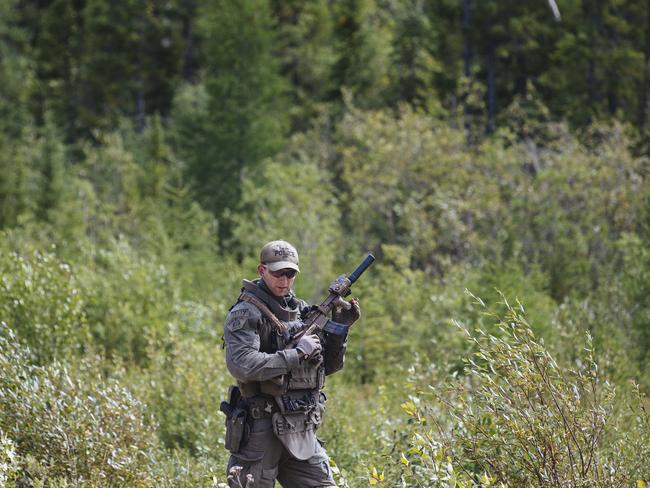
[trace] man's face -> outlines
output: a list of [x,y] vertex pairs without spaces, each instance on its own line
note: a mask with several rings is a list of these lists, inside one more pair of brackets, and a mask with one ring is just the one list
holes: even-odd
[[261,277],[264,281],[271,292],[277,297],[282,297],[286,295],[293,286],[297,272],[292,269],[283,269],[276,271],[270,271],[266,265],[260,264],[258,267],[258,271]]

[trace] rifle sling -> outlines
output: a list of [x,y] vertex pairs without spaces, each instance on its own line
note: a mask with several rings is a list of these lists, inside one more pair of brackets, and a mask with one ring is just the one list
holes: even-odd
[[242,292],[239,298],[244,301],[250,303],[258,308],[267,319],[269,319],[276,329],[279,334],[284,336],[287,331],[286,325],[279,320],[262,300],[251,294],[246,292]]

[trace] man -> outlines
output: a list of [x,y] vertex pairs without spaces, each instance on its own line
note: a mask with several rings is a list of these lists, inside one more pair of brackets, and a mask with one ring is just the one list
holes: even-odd
[[[224,328],[227,367],[238,383],[238,388],[231,388],[230,403],[225,406],[228,414],[226,444],[231,453],[228,466],[230,487],[244,486],[252,478],[255,488],[273,488],[276,478],[284,488],[335,487],[328,457],[314,434],[321,422],[325,399],[322,391],[325,376],[342,369],[346,347],[347,328],[342,336],[323,332],[318,335],[303,335],[295,348],[286,348],[287,339],[301,328],[303,317],[309,308],[306,302],[295,297],[292,288],[299,270],[299,258],[296,249],[286,241],[271,241],[262,248],[257,269],[260,278],[253,282],[245,279],[240,297],[227,316]],[[350,310],[334,310],[332,320],[350,327],[360,316],[359,301],[353,298]]]

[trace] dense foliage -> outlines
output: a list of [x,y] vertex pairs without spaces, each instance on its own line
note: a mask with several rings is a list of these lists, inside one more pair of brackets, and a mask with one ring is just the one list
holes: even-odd
[[[498,335],[487,334],[480,329],[473,333],[464,329],[473,352],[467,359],[466,375],[443,386],[421,385],[412,401],[406,402],[401,406],[414,420],[409,450],[401,458],[403,466],[402,480],[418,479],[423,485],[474,486],[478,480],[481,486],[630,486],[636,482],[650,453],[647,439],[649,424],[642,401],[634,391],[621,401],[628,409],[616,412],[615,387],[603,378],[594,359],[591,338],[587,335],[586,345],[572,368],[563,369],[534,334],[526,320],[521,303],[516,310],[505,301],[503,316],[495,316]],[[450,412],[450,421],[439,414],[445,408]]]
[[646,123],[649,47],[648,5],[624,0],[561,2],[562,22],[556,22],[546,1],[474,0],[193,1],[9,0],[0,5],[0,486],[124,486],[220,487],[224,480],[223,415],[217,410],[230,382],[221,347],[222,322],[244,279],[255,276],[256,254],[264,242],[281,237],[294,243],[302,255],[297,294],[316,302],[336,275],[350,270],[370,249],[379,260],[355,286],[364,317],[352,330],[345,369],[327,380],[328,407],[322,432],[340,487],[637,486],[649,482],[650,298],[650,197]]

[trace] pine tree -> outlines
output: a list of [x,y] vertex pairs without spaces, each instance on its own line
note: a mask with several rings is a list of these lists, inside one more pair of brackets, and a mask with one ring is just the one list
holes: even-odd
[[169,112],[174,91],[180,77],[183,42],[181,36],[182,22],[177,1],[153,0],[149,2],[130,0],[111,2],[96,0],[54,0],[48,3],[37,3],[32,7],[36,12],[34,42],[42,89],[38,99],[41,114],[51,111],[71,141],[88,136],[97,128],[107,130],[115,127],[120,117],[127,116],[134,119],[139,130],[143,129],[146,116],[158,112],[165,114]]
[[133,117],[139,129],[143,129],[145,114],[169,111],[175,81],[179,78],[181,49],[179,42],[180,24],[171,22],[174,10],[166,7],[166,2],[158,1],[145,3],[138,0],[125,0],[121,2],[106,2],[102,0],[88,0],[84,9],[84,23],[86,31],[84,56],[83,103],[84,111],[81,115],[85,123],[91,127],[114,126],[119,116],[126,115]]
[[25,159],[23,154],[15,144],[12,144],[4,134],[0,133],[0,229],[9,228],[18,225],[22,217],[28,212],[29,201],[28,180],[30,171],[29,164]]
[[21,151],[21,147],[29,147],[25,134],[32,121],[27,107],[33,88],[33,65],[30,56],[28,31],[22,27],[18,0],[0,1],[0,228],[14,227],[27,210],[29,199],[27,185],[29,166]]
[[37,200],[35,209],[36,217],[42,220],[48,221],[52,212],[56,210],[62,201],[65,193],[65,148],[61,142],[61,138],[52,120],[48,117],[44,126],[41,131],[39,159],[36,163],[36,169],[39,175],[37,180],[39,184],[35,195]]
[[332,71],[336,56],[333,44],[333,31],[334,23],[333,14],[326,0],[317,0],[310,2],[298,0],[271,0],[272,13],[277,21],[277,39],[281,73],[290,82],[291,124],[292,131],[303,131],[309,127],[310,121],[319,111],[329,94],[335,90],[332,78]]
[[396,25],[392,56],[393,80],[393,102],[404,101],[420,105],[433,101],[436,97],[435,79],[437,74],[444,70],[437,57],[438,33],[433,23],[430,15],[428,3],[421,0],[410,0],[406,3],[395,3],[393,15]]
[[338,57],[333,69],[333,81],[334,91],[329,95],[329,100],[338,101],[341,97],[341,88],[347,88],[354,97],[355,103],[361,107],[379,107],[384,105],[386,98],[386,92],[390,84],[390,71],[394,31],[388,10],[380,8],[374,0],[336,0],[331,3],[335,20],[334,43]]
[[240,2],[229,0],[213,0],[206,3],[199,12],[199,23],[205,44],[206,67],[205,84],[206,107],[197,107],[197,111],[190,115],[187,107],[180,106],[175,118],[179,133],[184,135],[177,139],[181,155],[187,164],[187,171],[196,193],[205,206],[218,215],[235,206],[239,199],[242,173],[247,170],[254,170],[264,158],[273,154],[281,148],[288,124],[287,81],[280,74],[280,69],[275,53],[276,41],[272,16],[267,0]]
[[643,35],[646,18],[645,8],[640,3],[630,0],[582,0],[563,4],[561,29],[556,32],[558,37],[548,63],[540,77],[547,103],[553,112],[559,116],[565,116],[578,125],[589,124],[594,118],[611,117],[620,112],[631,120],[638,119],[638,100],[642,90],[644,39]]
[[37,21],[34,38],[35,56],[38,68],[39,90],[36,98],[38,115],[43,119],[46,113],[52,114],[56,122],[64,131],[68,140],[75,140],[83,131],[78,119],[81,108],[81,92],[80,79],[82,71],[81,60],[84,47],[84,36],[82,11],[83,3],[72,0],[54,0],[48,4],[37,5]]
[[20,25],[21,18],[18,8],[19,0],[7,0],[0,3],[0,133],[5,133],[10,138],[19,138],[24,127],[30,123],[31,119],[28,109],[28,102],[33,90],[33,64],[29,47],[29,32]]

